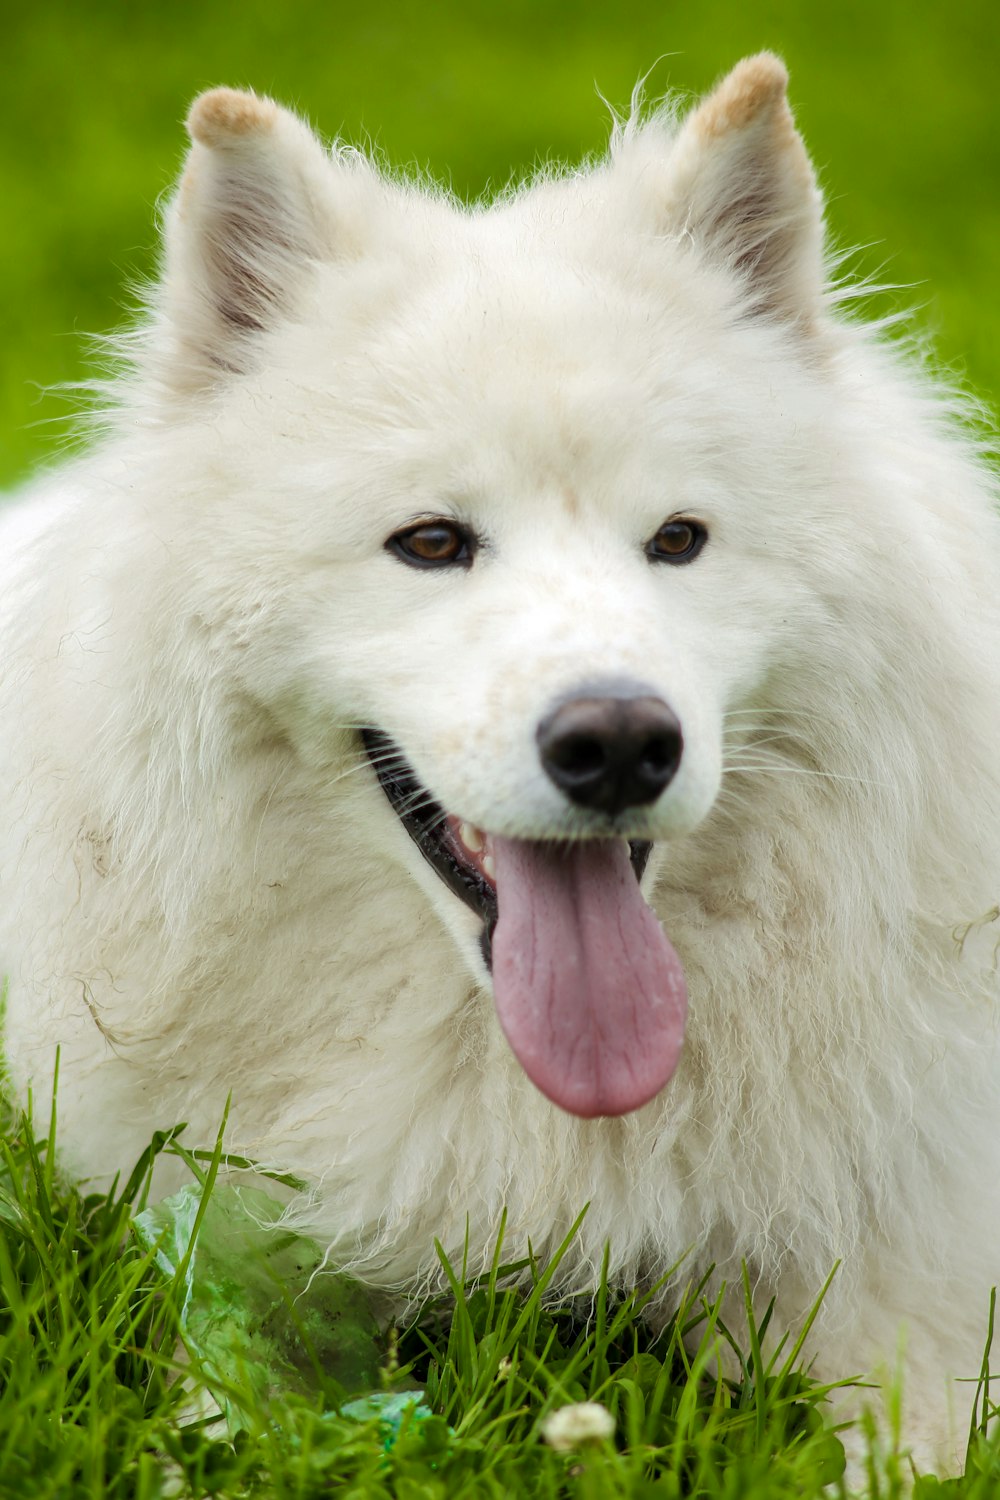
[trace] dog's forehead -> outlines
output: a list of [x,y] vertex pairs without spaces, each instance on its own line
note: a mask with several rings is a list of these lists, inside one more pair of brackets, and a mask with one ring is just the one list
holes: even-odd
[[593,358],[609,359],[615,352],[662,344],[661,331],[671,317],[696,305],[703,320],[711,309],[711,298],[669,246],[653,257],[640,238],[623,234],[612,252],[597,256],[558,224],[522,222],[519,217],[487,214],[471,219],[435,258],[435,274],[424,283],[439,315],[433,322],[441,336],[471,348],[491,345],[496,354],[530,355],[564,367]]
[[309,446],[322,457],[336,451],[338,471],[357,461],[372,521],[385,510],[385,524],[398,524],[402,496],[414,513],[443,505],[465,514],[474,496],[502,497],[511,517],[519,494],[534,514],[543,496],[628,498],[641,530],[660,509],[699,503],[702,488],[762,496],[772,489],[775,454],[800,450],[824,409],[807,370],[791,386],[787,377],[787,341],[779,328],[735,316],[731,285],[680,242],[610,222],[566,196],[567,211],[531,212],[520,202],[465,213],[454,208],[414,222],[415,242],[355,268],[330,268],[321,278],[322,316],[299,323],[295,341],[278,334],[275,394],[294,407],[288,418],[297,431],[303,387],[315,394]]
[[725,314],[733,286],[698,261],[684,240],[650,233],[646,226],[610,218],[604,201],[583,182],[553,182],[530,187],[504,201],[470,209],[451,202],[429,201],[415,190],[401,192],[394,205],[392,232],[363,256],[320,267],[318,312],[321,337],[347,323],[365,341],[387,349],[394,335],[419,358],[439,346],[457,366],[487,351],[493,358],[543,361],[564,366],[589,359],[612,360],[616,350],[662,344],[669,324],[707,323]]
[[527,412],[578,412],[584,420],[613,420],[616,409],[632,424],[646,402],[659,403],[670,389],[712,388],[720,354],[715,344],[726,335],[726,320],[714,287],[699,288],[683,266],[672,277],[666,268],[654,292],[627,242],[617,263],[599,266],[550,235],[522,233],[516,220],[499,220],[505,231],[498,245],[491,242],[486,219],[457,224],[454,234],[400,262],[382,294],[373,295],[362,318],[350,318],[351,344],[343,341],[345,291],[341,280],[331,285],[324,310],[326,323],[309,336],[335,388],[349,386],[385,411],[399,407],[426,414],[456,405],[465,413],[484,408],[495,415],[516,410],[522,423]]

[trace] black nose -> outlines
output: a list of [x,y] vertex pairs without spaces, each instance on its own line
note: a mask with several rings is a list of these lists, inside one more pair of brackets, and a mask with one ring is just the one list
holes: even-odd
[[625,696],[602,694],[573,698],[563,703],[538,726],[537,738],[542,764],[549,778],[575,803],[610,815],[653,802],[674,776],[682,758],[683,740],[679,720],[665,702],[655,695]]

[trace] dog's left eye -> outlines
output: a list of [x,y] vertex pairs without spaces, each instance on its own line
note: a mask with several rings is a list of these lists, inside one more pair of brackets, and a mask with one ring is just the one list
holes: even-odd
[[702,549],[708,538],[707,528],[701,523],[692,519],[674,518],[663,524],[646,546],[646,554],[651,560],[679,564],[690,562]]
[[471,564],[475,548],[474,539],[465,529],[448,520],[431,520],[408,528],[390,536],[385,545],[386,549],[410,566],[426,568],[444,567],[455,565],[467,566]]

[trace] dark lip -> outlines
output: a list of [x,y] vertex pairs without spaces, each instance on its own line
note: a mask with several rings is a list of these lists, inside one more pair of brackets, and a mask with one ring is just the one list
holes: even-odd
[[[496,889],[474,869],[457,858],[446,835],[446,810],[434,800],[411,768],[397,745],[385,732],[372,727],[361,730],[363,744],[387,800],[423,856],[451,891],[479,917],[483,925],[480,943],[487,969],[491,968],[493,932],[498,918]],[[644,840],[629,840],[631,862],[637,879],[641,879],[652,849],[652,842]]]

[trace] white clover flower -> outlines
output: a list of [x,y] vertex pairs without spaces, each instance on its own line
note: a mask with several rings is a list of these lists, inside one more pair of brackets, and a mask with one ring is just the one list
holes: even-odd
[[585,1444],[607,1440],[613,1436],[615,1429],[615,1420],[607,1408],[598,1403],[589,1401],[571,1404],[551,1413],[542,1423],[541,1432],[546,1442],[556,1451],[569,1452]]

